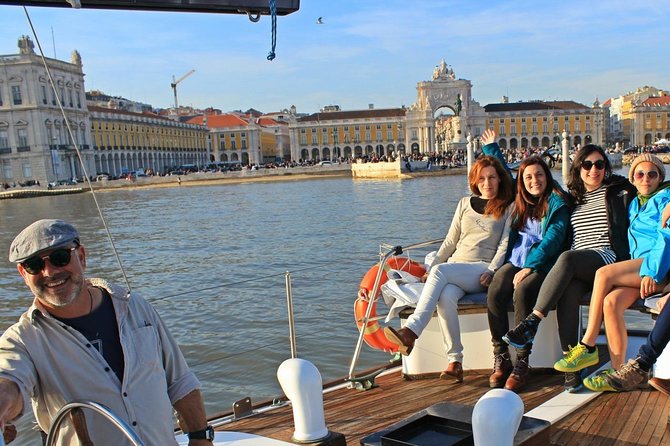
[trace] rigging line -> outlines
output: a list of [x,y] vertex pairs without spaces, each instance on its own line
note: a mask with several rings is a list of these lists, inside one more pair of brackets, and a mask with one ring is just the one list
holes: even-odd
[[[158,297],[150,299],[153,302],[161,301],[163,300],[190,294],[219,289],[222,287],[236,285],[240,285],[252,282],[265,280],[274,277],[283,277],[286,272],[279,272],[274,274],[270,274],[262,277],[258,277],[232,282],[225,282],[215,285],[197,289],[193,289],[172,294]],[[325,265],[331,264],[334,260],[331,259],[327,261],[307,267],[287,271],[292,274],[299,272],[307,271],[319,268]]]
[[277,18],[276,4],[275,0],[269,0],[269,6],[271,14],[271,37],[272,42],[271,45],[271,50],[267,56],[267,60],[271,61],[275,59],[276,38]]
[[49,68],[39,39],[28,12],[26,6],[23,7],[26,17],[39,50],[42,62],[44,66],[60,111],[67,129],[70,140],[74,146],[82,171],[84,177],[87,183],[93,198],[97,210],[100,216],[121,272],[127,287],[128,294],[131,290],[130,284],[113,239],[105,218],[100,207],[80,151],[79,145],[75,137],[69,120],[65,112],[63,105],[56,89],[56,85],[52,76],[50,68]]
[[[191,367],[196,367],[213,363],[215,362],[237,357],[269,348],[287,342],[284,340],[280,340],[272,343],[265,344],[255,348],[231,354],[226,354],[222,355],[209,359],[195,363],[190,364]],[[307,334],[295,336],[298,338],[304,338],[308,336]]]

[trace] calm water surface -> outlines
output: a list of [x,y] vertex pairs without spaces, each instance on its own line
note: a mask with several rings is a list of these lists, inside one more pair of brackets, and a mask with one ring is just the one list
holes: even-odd
[[[179,342],[189,362],[203,384],[208,413],[229,410],[233,402],[248,395],[256,402],[282,393],[275,376],[278,364],[290,357],[284,272],[291,271],[296,323],[298,357],[313,361],[326,381],[346,376],[358,334],[353,318],[353,305],[362,275],[376,261],[380,243],[402,245],[444,237],[458,199],[468,193],[465,175],[422,178],[406,181],[354,181],[350,178],[301,181],[99,192],[97,196],[132,287],[153,303]],[[106,277],[119,282],[123,280],[90,193],[33,199],[0,201],[0,287],[5,308],[0,316],[0,327],[3,331],[23,313],[32,299],[13,265],[6,261],[7,248],[18,231],[38,218],[61,218],[75,224],[87,249],[88,276]],[[357,371],[377,365],[391,357],[364,346]]]

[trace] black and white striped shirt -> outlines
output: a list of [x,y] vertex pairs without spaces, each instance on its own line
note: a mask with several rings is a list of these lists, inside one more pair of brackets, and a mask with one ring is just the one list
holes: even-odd
[[591,249],[597,251],[607,265],[616,261],[616,255],[611,246],[608,233],[608,222],[605,197],[607,186],[605,185],[596,190],[584,193],[584,203],[576,206],[571,216],[571,223],[573,231],[573,239],[571,249],[575,250],[582,249]]

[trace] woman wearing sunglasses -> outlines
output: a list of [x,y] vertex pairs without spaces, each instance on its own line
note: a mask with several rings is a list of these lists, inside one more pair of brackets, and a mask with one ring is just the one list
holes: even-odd
[[619,391],[628,379],[637,379],[641,374],[638,365],[624,364],[627,345],[627,335],[623,312],[639,299],[644,298],[661,290],[666,281],[666,276],[670,270],[670,229],[662,229],[659,225],[663,209],[670,201],[670,183],[663,184],[666,169],[660,159],[652,154],[643,154],[634,159],[629,172],[630,182],[637,188],[637,197],[630,203],[628,237],[631,259],[601,267],[596,274],[589,310],[588,325],[580,344],[572,349],[567,358],[557,362],[555,367],[560,371],[575,372],[598,363],[598,353],[595,344],[604,319],[612,368],[584,380],[584,385],[592,391]]
[[463,382],[463,346],[461,341],[457,304],[466,293],[480,293],[488,287],[495,272],[504,262],[510,226],[513,194],[512,182],[504,166],[494,157],[484,156],[477,159],[469,174],[469,187],[474,196],[466,196],[459,201],[447,234],[424,278],[425,283],[415,310],[404,327],[397,330],[386,326],[383,331],[388,339],[398,345],[398,351],[406,355],[410,354],[415,341],[427,326],[436,308],[449,365],[439,378]]
[[[532,343],[540,323],[552,309],[556,308],[561,348],[570,360],[574,354],[570,347],[578,343],[579,301],[592,287],[597,270],[603,266],[630,258],[627,236],[628,220],[628,205],[635,196],[636,190],[625,177],[613,174],[609,160],[601,147],[589,144],[579,150],[571,166],[567,186],[575,204],[570,219],[570,227],[572,231],[571,249],[561,254],[542,284],[532,314],[503,336],[503,340],[514,347],[521,349]],[[571,372],[565,375],[565,388],[571,392],[582,387],[580,374]]]

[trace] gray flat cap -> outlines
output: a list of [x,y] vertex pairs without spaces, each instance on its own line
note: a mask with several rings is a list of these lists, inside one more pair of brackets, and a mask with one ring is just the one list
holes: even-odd
[[75,241],[79,242],[79,235],[76,229],[71,225],[63,220],[49,219],[42,219],[33,223],[21,231],[15,238],[10,246],[9,253],[9,261],[19,263],[41,252],[51,249],[67,245]]

